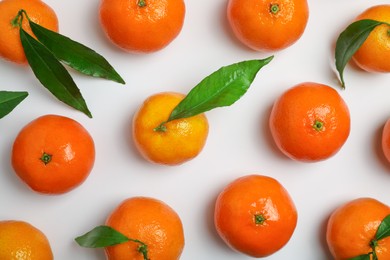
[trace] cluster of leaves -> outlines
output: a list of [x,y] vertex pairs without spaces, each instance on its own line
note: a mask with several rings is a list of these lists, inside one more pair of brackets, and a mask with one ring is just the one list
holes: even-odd
[[[104,57],[97,53],[93,50],[67,37],[53,31],[47,29],[32,21],[24,10],[20,10],[15,18],[12,22],[12,25],[19,28],[21,42],[28,62],[33,72],[42,85],[46,88],[59,100],[91,117],[92,115],[79,89],[62,63],[63,63],[84,74],[90,76],[103,78],[124,84],[125,82]],[[11,110],[22,101],[21,97],[26,98],[26,92],[0,92],[0,109],[3,106],[8,108],[8,110],[1,110],[3,115]],[[22,24],[24,17],[28,20],[31,29],[37,39],[34,38],[23,29]]]

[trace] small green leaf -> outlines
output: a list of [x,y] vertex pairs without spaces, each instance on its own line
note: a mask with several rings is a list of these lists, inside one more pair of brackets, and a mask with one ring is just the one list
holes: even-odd
[[94,248],[99,248],[111,246],[123,243],[130,241],[131,240],[121,233],[112,228],[108,226],[98,226],[81,236],[74,239],[79,245],[83,247]]
[[29,24],[34,34],[40,42],[48,48],[57,58],[76,70],[86,75],[108,79],[120,83],[125,84],[125,82],[104,57],[88,47],[60,34],[45,28],[29,20]]
[[367,253],[369,254],[366,254],[355,257],[348,259],[349,260],[368,260],[372,259],[370,257],[371,253]]
[[45,87],[56,97],[61,101],[78,110],[84,113],[89,117],[93,117],[92,116],[78,88],[69,73],[50,51],[26,32],[24,29],[20,28],[20,36],[23,48],[29,64],[35,75],[42,84]]
[[4,91],[0,91],[0,118],[2,118],[8,114],[21,102],[28,96],[28,92],[18,92]]
[[389,215],[384,218],[379,226],[375,236],[376,240],[380,240],[386,237],[390,236],[390,215]]
[[376,26],[386,23],[368,19],[364,19],[352,23],[340,34],[336,42],[335,55],[336,68],[339,73],[340,78],[343,89],[345,85],[343,74],[344,69],[347,64],[352,57],[365,41],[369,35],[373,30]]
[[234,103],[244,95],[256,76],[259,70],[273,59],[273,56],[272,56],[262,60],[253,60],[245,61],[226,66],[221,68],[205,78],[189,92],[187,96],[180,102],[172,112],[167,121],[171,121],[177,119],[191,117],[218,107],[229,106]]

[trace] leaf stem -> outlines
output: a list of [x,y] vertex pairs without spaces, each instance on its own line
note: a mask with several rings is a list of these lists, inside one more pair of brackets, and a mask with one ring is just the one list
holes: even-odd
[[153,129],[153,131],[158,132],[166,132],[167,130],[167,126],[166,128],[165,123],[167,123],[167,121],[162,122],[160,125],[159,125]]
[[146,244],[143,242],[137,239],[133,239],[129,238],[129,241],[135,242],[139,244],[140,244],[138,248],[138,250],[143,256],[144,260],[151,260],[148,257],[148,248],[147,244]]

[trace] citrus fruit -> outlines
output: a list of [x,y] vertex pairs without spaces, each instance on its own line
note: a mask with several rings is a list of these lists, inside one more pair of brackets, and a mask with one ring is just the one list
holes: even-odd
[[290,239],[295,229],[297,221],[297,212],[294,203],[285,188],[275,179],[267,176],[253,174],[241,177],[228,184],[217,198],[215,206],[214,219],[215,226],[218,233],[225,243],[233,249],[253,257],[264,257],[272,254],[281,249]]
[[131,1],[125,0],[102,0],[100,7],[100,21],[103,29],[110,40],[118,46],[127,51],[138,53],[148,53],[157,51],[165,47],[177,37],[181,30],[184,22],[185,12],[185,5],[183,0],[135,0]]
[[[390,59],[390,25],[383,24],[376,27],[370,34],[363,44],[353,56],[352,58],[359,67],[367,71],[372,72],[390,72],[390,63],[388,62]],[[366,10],[361,14],[357,18],[357,20],[370,19],[382,22],[390,23],[390,5],[388,4],[386,5],[379,5],[371,7]]]
[[309,14],[308,4],[306,0],[264,0],[260,1],[256,0],[229,0],[227,10],[227,18],[234,34],[243,44],[255,50],[262,51],[276,51],[284,49],[296,42],[304,32],[308,20]]
[[[184,233],[182,223],[179,216],[170,206],[159,200],[147,197],[133,197],[123,201],[118,207],[114,209],[106,221],[106,225],[111,227],[128,237],[134,239],[141,241],[147,246],[147,254],[149,259],[170,260],[179,259],[184,247]],[[109,260],[136,259],[142,260],[143,256],[139,251],[139,244],[132,241],[105,248],[106,255]]]
[[205,114],[200,114],[192,117],[175,120],[165,123],[165,130],[156,130],[159,125],[168,119],[169,115],[176,106],[185,96],[182,94],[171,92],[164,92],[155,94],[146,99],[135,114],[133,119],[132,132],[135,145],[145,159],[155,163],[170,165],[175,165],[183,163],[193,158],[199,154],[205,145],[208,133],[208,122]]
[[23,221],[9,220],[0,221],[0,259],[5,260],[53,260],[53,255],[50,244],[47,238],[40,230],[28,223]]
[[275,102],[272,109],[269,122],[271,133],[277,146],[284,154],[293,159],[301,161],[312,162],[326,159],[332,156],[339,151],[348,138],[350,131],[350,116],[348,107],[336,90],[326,85],[310,82],[306,82],[297,85],[284,92]]
[[[58,22],[56,14],[50,7],[40,0],[31,0],[27,1],[23,0],[1,0],[0,5],[0,56],[7,60],[17,63],[27,64],[27,60],[20,40],[19,31],[19,26],[12,26],[12,21],[21,9],[25,10],[29,18],[34,22],[52,31],[58,31]],[[32,36],[33,36],[27,20],[24,16],[22,27]]]
[[[372,252],[371,242],[374,238],[379,225],[386,216],[390,214],[390,209],[388,206],[377,200],[372,198],[359,198],[348,202],[336,209],[331,215],[328,221],[326,235],[327,243],[331,253],[335,259],[348,259]],[[377,245],[375,247],[375,251],[379,259],[390,259],[390,238],[388,237],[377,241]]]
[[382,133],[382,149],[387,160],[390,162],[390,119],[388,120],[387,120],[384,126]]
[[32,121],[21,130],[15,139],[12,150],[12,165],[17,175],[33,190],[41,193],[52,194],[59,194],[67,192],[80,185],[88,176],[93,166],[95,157],[95,151],[93,139],[84,127],[73,119],[57,115],[44,115]]

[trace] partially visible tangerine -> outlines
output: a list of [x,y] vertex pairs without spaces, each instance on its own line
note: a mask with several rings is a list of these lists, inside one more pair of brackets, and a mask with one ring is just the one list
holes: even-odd
[[[31,20],[36,23],[50,30],[58,32],[58,20],[56,15],[52,8],[40,0],[2,0],[0,3],[0,56],[7,60],[17,63],[26,64],[27,60],[21,43],[19,32],[19,27],[12,25],[12,21],[17,15],[20,10],[25,10]],[[24,17],[22,26],[30,35],[34,36],[29,26],[26,18]]]
[[17,220],[4,220],[0,222],[0,259],[5,260],[53,260],[53,255],[52,250],[49,242],[44,233],[29,223]]
[[126,0],[102,0],[100,7],[100,21],[103,29],[109,39],[118,46],[127,51],[138,53],[148,53],[157,51],[163,49],[177,37],[183,27],[185,15],[185,4],[183,0],[134,0],[130,1]]
[[24,127],[18,134],[14,142],[12,149],[12,165],[16,175],[33,190],[40,193],[49,194],[61,194],[69,191],[75,188],[85,181],[93,167],[95,158],[95,148],[93,139],[86,129],[78,122],[70,118],[57,115],[44,115],[32,121]]
[[262,51],[276,51],[284,49],[295,43],[301,37],[305,30],[309,15],[309,8],[306,0],[229,0],[227,10],[227,18],[235,36],[245,45],[255,50]]
[[297,223],[297,212],[293,201],[287,191],[276,179],[262,175],[253,174],[241,177],[228,184],[218,196],[215,204],[214,219],[215,226],[218,233],[223,240],[228,246],[237,251],[253,257],[265,257],[271,255],[285,246],[292,236]]
[[[113,210],[106,222],[106,224],[123,234],[127,237],[141,241],[147,246],[147,254],[149,259],[168,260],[175,260],[179,259],[183,250],[185,241],[183,228],[181,220],[179,216],[172,208],[162,201],[153,198],[145,197],[133,197],[125,200]],[[143,256],[139,250],[139,244],[133,241],[130,241],[125,243],[105,248],[106,255],[109,260],[121,260],[125,259],[144,260]]]
[[310,82],[306,82],[297,85],[285,91],[274,103],[269,120],[270,131],[277,146],[284,154],[293,159],[308,162],[313,162],[327,159],[337,153],[345,143],[350,133],[350,115],[347,105],[337,91],[329,86],[322,84]]
[[372,72],[390,72],[390,24],[390,5],[389,4],[385,5],[381,5],[373,6],[369,8],[359,15],[356,20],[369,19],[375,20],[388,23],[377,26],[370,34],[364,43],[352,57],[356,64],[361,68],[367,71]]
[[387,160],[390,162],[390,119],[388,120],[387,120],[383,128],[381,142],[382,150]]
[[136,147],[143,157],[149,161],[156,163],[168,165],[174,165],[181,164],[196,157],[202,150],[206,142],[208,134],[208,122],[205,114],[200,114],[192,117],[174,120],[164,124],[164,129],[158,129],[159,125],[167,120],[172,111],[186,95],[172,92],[162,92],[148,97],[139,108],[133,117],[132,132],[132,136]]
[[[335,260],[345,260],[360,256],[372,252],[372,241],[375,237],[378,228],[383,219],[390,214],[390,207],[375,199],[371,198],[358,198],[348,202],[338,207],[331,215],[327,224],[326,238],[329,249]],[[384,259],[390,259],[390,237],[385,238],[377,241],[375,247],[375,251],[379,260]]]

